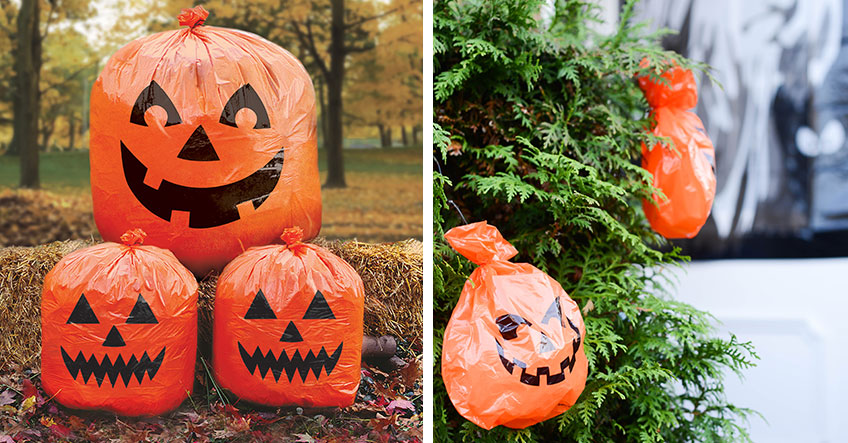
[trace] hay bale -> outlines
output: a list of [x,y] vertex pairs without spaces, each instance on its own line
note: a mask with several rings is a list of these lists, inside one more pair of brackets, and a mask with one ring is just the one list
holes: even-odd
[[[371,244],[355,242],[327,241],[320,239],[316,241],[350,263],[362,277],[366,290],[365,313],[365,330],[370,335],[392,334],[420,347],[423,339],[423,304],[422,293],[423,279],[422,244],[414,239],[391,244]],[[33,247],[20,247],[0,248],[0,327],[4,331],[0,336],[0,369],[16,366],[35,368],[40,365],[40,297],[44,276],[65,254],[95,244],[89,241],[74,240],[59,242]],[[208,358],[211,352],[212,324],[212,312],[217,274],[212,274],[199,281],[199,334],[198,338],[199,354]]]
[[423,337],[423,244],[419,241],[410,239],[405,241],[395,243],[373,244],[351,241],[316,242],[352,265],[362,278],[366,292],[365,309],[365,324],[366,334],[376,336],[388,334],[401,338],[414,345],[421,346]]

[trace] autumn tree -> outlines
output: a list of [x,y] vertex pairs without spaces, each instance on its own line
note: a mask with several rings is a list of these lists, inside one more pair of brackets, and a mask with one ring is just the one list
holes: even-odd
[[400,128],[404,145],[411,145],[406,132],[406,126],[414,127],[420,123],[422,115],[422,38],[421,5],[419,4],[398,11],[381,21],[374,51],[355,56],[351,65],[346,94],[346,100],[350,106],[345,116],[349,124],[358,124],[375,126],[379,131],[382,147],[390,147],[392,140],[392,128]]
[[[322,119],[326,126],[322,128],[324,143],[328,157],[326,187],[346,187],[343,156],[343,92],[350,55],[371,51],[376,47],[379,20],[419,4],[418,0],[394,0],[386,3],[369,0],[255,0],[237,5],[229,0],[212,0],[203,4],[211,13],[208,24],[242,29],[262,36],[291,51],[302,61],[313,76]],[[185,4],[170,0],[164,9],[169,17],[174,17]]]
[[[41,114],[43,50],[44,43],[51,31],[56,29],[56,24],[84,18],[90,14],[88,2],[81,0],[22,0],[19,5],[7,0],[0,0],[0,42],[8,42],[8,46],[13,48],[11,58],[4,54],[0,59],[0,84],[6,86],[0,97],[5,103],[0,109],[6,116],[10,110],[12,115],[13,135],[7,154],[20,154],[21,174],[20,187],[37,188],[40,183],[38,172],[39,132],[43,121]],[[0,124],[6,124],[9,118],[0,113]]]

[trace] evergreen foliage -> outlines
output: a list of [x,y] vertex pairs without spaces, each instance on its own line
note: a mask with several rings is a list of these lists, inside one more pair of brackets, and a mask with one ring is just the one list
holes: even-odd
[[[435,364],[434,435],[437,441],[708,441],[747,440],[743,422],[751,412],[726,402],[721,375],[727,367],[740,374],[756,357],[750,344],[715,336],[713,316],[670,298],[662,288],[672,286],[662,270],[686,259],[649,228],[640,201],[651,194],[650,175],[639,166],[642,141],[651,146],[659,140],[648,134],[648,105],[633,79],[636,74],[656,75],[673,62],[692,68],[694,63],[658,47],[656,35],[645,35],[645,27],[631,23],[633,1],[623,7],[619,29],[612,36],[597,35],[588,25],[596,20],[597,8],[589,1],[557,0],[549,26],[540,19],[541,0],[439,0],[434,3],[434,236],[434,338]],[[528,261],[556,278],[583,309],[587,332],[585,347],[590,366],[587,386],[575,407],[558,417],[520,431],[499,427],[487,432],[459,416],[450,402],[440,377],[442,335],[463,284],[475,266],[451,250],[442,237],[446,230],[463,223],[459,213],[470,221],[489,220],[520,252],[514,261]],[[650,59],[653,69],[639,69],[643,57]]]

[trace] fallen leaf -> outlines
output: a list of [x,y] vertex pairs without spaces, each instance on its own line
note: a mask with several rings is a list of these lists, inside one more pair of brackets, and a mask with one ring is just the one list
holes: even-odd
[[422,374],[421,366],[423,362],[415,360],[411,362],[404,367],[400,369],[400,373],[403,384],[407,389],[413,389],[416,382]]
[[66,426],[57,423],[51,427],[50,428],[51,432],[60,437],[65,438],[69,437],[71,434],[71,430]]
[[22,392],[24,397],[27,398],[34,396],[38,396],[38,391],[36,387],[29,378],[24,378],[22,385]]
[[0,406],[4,406],[13,403],[15,398],[17,394],[13,391],[13,390],[9,389],[0,393]]
[[386,409],[390,414],[394,414],[397,411],[409,411],[414,412],[415,410],[413,403],[407,400],[399,399],[395,399],[397,400],[392,400],[386,408]]
[[70,426],[70,428],[74,430],[78,430],[85,429],[87,426],[82,418],[79,417],[74,415],[70,415],[72,416],[68,417],[68,422]]
[[294,441],[296,442],[303,443],[313,443],[316,441],[311,435],[307,434],[292,434],[299,439]]
[[5,435],[0,435],[0,443],[15,443],[15,441],[11,436],[7,435],[3,434]]
[[52,417],[42,416],[40,419],[40,423],[44,426],[48,428],[52,427],[56,424],[53,418]]
[[36,402],[36,395],[35,397],[34,395],[27,398],[23,401],[21,406],[18,412],[21,416],[22,415],[26,413],[33,408]]
[[370,424],[372,428],[378,432],[382,432],[387,427],[394,424],[396,421],[397,416],[393,414],[388,417],[381,417],[379,414],[375,419],[370,420]]

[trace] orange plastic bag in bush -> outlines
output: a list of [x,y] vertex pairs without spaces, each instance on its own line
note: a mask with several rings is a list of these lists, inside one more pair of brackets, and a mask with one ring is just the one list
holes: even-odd
[[486,429],[501,425],[513,428],[523,428],[559,415],[574,405],[584,388],[587,376],[588,365],[583,346],[585,327],[578,306],[554,279],[530,264],[508,262],[518,252],[500,234],[496,228],[483,221],[453,228],[444,235],[455,250],[479,266],[467,280],[444,334],[441,373],[450,398],[457,411],[467,419]]
[[41,306],[42,339],[41,376],[45,393],[62,404],[72,408],[105,410],[132,416],[161,414],[176,408],[192,392],[197,342],[197,309],[198,285],[194,277],[169,251],[153,246],[142,246],[144,231],[135,230],[122,235],[123,244],[104,243],[67,254],[46,276],[43,286]]
[[[650,150],[643,144],[642,167],[652,174],[654,186],[662,190],[665,199],[656,194],[651,197],[653,201],[643,200],[643,209],[653,229],[666,238],[691,238],[697,235],[709,216],[716,190],[715,166],[715,154],[713,146],[699,117],[688,110],[697,106],[697,88],[694,76],[690,70],[675,66],[660,75],[668,84],[652,80],[648,76],[639,77],[637,81],[651,107],[656,124],[652,131],[655,136],[671,138],[673,146],[664,147],[659,142]],[[640,66],[648,67],[648,60],[644,58]]]
[[202,25],[208,14],[202,7],[183,10],[178,22],[187,28],[159,33],[136,39],[117,51],[106,64],[91,91],[90,144],[91,181],[95,220],[103,238],[113,242],[130,227],[140,227],[148,233],[147,243],[169,249],[195,274],[202,275],[211,269],[219,270],[247,247],[273,243],[287,226],[301,225],[308,240],[318,234],[321,222],[321,202],[317,158],[315,102],[312,81],[300,62],[286,50],[258,36],[243,31]]
[[213,370],[220,385],[243,400],[266,405],[347,406],[353,403],[360,381],[361,350],[363,337],[364,289],[362,280],[348,263],[321,247],[301,242],[302,232],[299,227],[284,230],[282,238],[285,244],[250,248],[227,265],[217,284],[214,312],[213,343]]
[[654,186],[662,190],[666,200],[655,194],[653,198],[654,202],[643,201],[643,209],[653,229],[667,238],[692,238],[698,233],[708,218],[715,195],[716,181],[714,170],[714,148],[704,129],[699,117],[692,112],[673,108],[664,107],[654,110],[656,125],[653,131],[654,135],[671,138],[673,146],[665,147],[658,143],[650,150],[643,144],[642,167],[652,174]]

